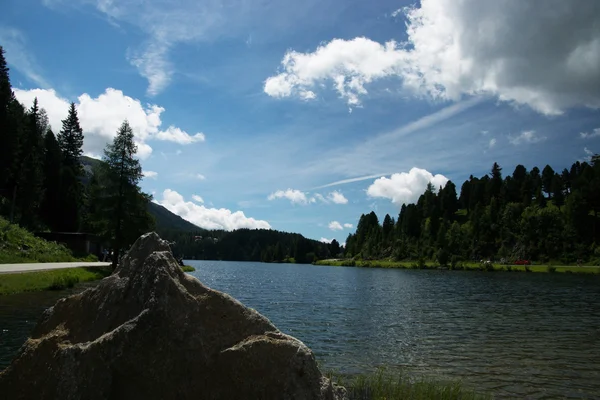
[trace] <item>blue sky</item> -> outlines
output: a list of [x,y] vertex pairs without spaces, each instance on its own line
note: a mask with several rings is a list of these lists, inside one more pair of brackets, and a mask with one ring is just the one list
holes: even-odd
[[529,168],[549,164],[559,170],[600,150],[600,2],[590,0],[534,0],[474,0],[382,1],[374,2],[331,0],[284,1],[102,0],[6,0],[0,14],[0,43],[5,49],[17,98],[28,106],[36,95],[57,132],[69,101],[76,101],[85,135],[85,153],[97,157],[126,117],[135,131],[146,176],[141,186],[159,203],[196,224],[208,228],[268,227],[301,233],[310,238],[344,240],[354,230],[360,214],[375,210],[381,218],[387,213],[396,217],[402,203],[416,200],[429,180],[439,185],[450,179],[460,186],[468,176],[486,174],[495,160],[510,174],[518,162]]

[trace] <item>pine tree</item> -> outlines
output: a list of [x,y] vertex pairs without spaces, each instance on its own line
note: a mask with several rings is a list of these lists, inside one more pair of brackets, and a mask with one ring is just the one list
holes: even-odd
[[53,230],[58,230],[61,224],[61,216],[59,212],[61,205],[61,187],[60,183],[61,177],[61,168],[62,156],[60,148],[55,136],[51,130],[48,130],[44,139],[44,172],[45,176],[43,188],[44,188],[44,199],[41,205],[41,216],[46,225]]
[[65,231],[80,231],[82,219],[81,217],[83,205],[83,193],[84,189],[81,181],[84,172],[81,163],[80,158],[83,153],[83,132],[80,126],[76,108],[74,103],[71,103],[67,118],[62,121],[62,129],[58,136],[58,141],[62,155],[61,188],[61,203],[62,207],[60,213],[62,222],[61,229]]
[[32,106],[26,114],[23,142],[24,147],[28,151],[22,153],[19,162],[19,168],[17,181],[16,198],[16,203],[21,213],[19,220],[20,224],[28,228],[35,228],[39,222],[39,210],[43,196],[43,183],[44,177],[43,164],[44,158],[43,143],[43,139],[45,132],[42,132],[43,124],[40,123],[40,109],[36,97]]
[[4,55],[4,50],[0,45],[0,184],[1,194],[8,197],[10,192],[7,185],[11,175],[11,157],[10,136],[15,134],[9,128],[9,106],[12,99],[12,94],[9,77],[9,72]]
[[93,225],[100,229],[104,236],[112,241],[114,250],[113,267],[117,264],[121,252],[128,247],[142,234],[153,228],[154,222],[152,217],[148,214],[147,205],[152,198],[140,190],[139,183],[142,178],[142,168],[135,156],[137,148],[133,140],[134,138],[133,132],[128,122],[124,121],[112,143],[108,144],[104,152],[103,162],[98,178],[97,188],[92,193],[91,203],[97,203],[91,217]]
[[543,170],[542,173],[542,187],[545,193],[549,194],[549,198],[552,198],[552,187],[553,181],[555,174],[554,170],[548,165],[546,165]]

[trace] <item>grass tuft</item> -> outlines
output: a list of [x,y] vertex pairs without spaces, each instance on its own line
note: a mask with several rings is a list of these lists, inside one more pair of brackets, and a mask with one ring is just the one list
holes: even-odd
[[192,272],[196,270],[194,267],[187,265],[185,265],[180,268],[185,272]]
[[345,386],[348,391],[348,396],[350,400],[384,400],[399,399],[406,400],[429,399],[452,400],[478,400],[491,399],[491,396],[478,394],[473,391],[466,388],[459,382],[439,382],[432,380],[410,378],[401,374],[393,374],[388,373],[383,370],[380,370],[374,374],[349,377],[333,373],[327,374],[329,378],[339,385]]

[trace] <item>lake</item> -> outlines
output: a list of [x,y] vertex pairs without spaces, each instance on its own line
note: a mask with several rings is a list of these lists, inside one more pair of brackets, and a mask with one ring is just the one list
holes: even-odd
[[[550,274],[350,268],[306,265],[200,261],[187,261],[198,270],[192,274],[212,288],[224,291],[265,315],[281,330],[300,339],[312,349],[323,369],[352,374],[373,371],[379,367],[440,379],[460,379],[469,387],[494,394],[498,398],[600,398],[600,277]],[[52,305],[58,294],[49,292],[16,296],[0,297],[0,368],[6,366],[25,339],[44,307]]]

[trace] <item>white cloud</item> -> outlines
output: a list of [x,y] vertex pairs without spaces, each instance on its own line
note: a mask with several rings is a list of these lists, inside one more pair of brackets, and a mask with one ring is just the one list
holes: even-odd
[[448,178],[440,174],[434,175],[424,169],[413,167],[409,172],[395,173],[390,178],[382,177],[376,180],[368,187],[367,192],[368,196],[378,198],[386,198],[391,200],[394,204],[411,203],[415,203],[424,192],[428,183],[432,183],[436,190],[447,183]]
[[329,239],[327,238],[321,237],[319,241],[323,243],[327,243],[328,244],[333,243],[331,242],[335,239],[333,238]]
[[[107,88],[104,93],[93,99],[87,92],[78,97],[77,111],[84,134],[84,153],[101,154],[106,144],[114,138],[123,121],[127,119],[133,130],[138,148],[138,156],[142,159],[146,158],[152,153],[152,147],[146,143],[152,140],[166,140],[184,144],[205,140],[202,133],[191,136],[179,128],[170,126],[164,131],[160,129],[162,124],[161,115],[166,109],[157,105],[149,105],[143,106],[140,100],[124,95],[122,91],[111,88]],[[62,127],[61,120],[67,117],[69,101],[61,97],[53,89],[34,89],[28,90],[14,89],[17,99],[27,107],[31,104],[36,96],[41,107],[46,109],[53,130],[58,133]]]
[[403,9],[401,8],[396,10],[391,13],[391,16],[395,18],[396,17],[402,13],[403,13]]
[[156,134],[155,138],[158,140],[170,141],[184,145],[189,144],[196,142],[201,142],[205,141],[205,135],[202,133],[196,133],[195,135],[191,135],[177,127],[170,126],[164,131],[160,131]]
[[242,228],[257,229],[271,229],[270,225],[267,221],[246,217],[242,211],[233,212],[228,209],[207,208],[203,205],[199,205],[193,202],[187,201],[177,192],[167,188],[162,194],[162,200],[156,201],[159,204],[190,222],[200,227],[207,229],[221,229],[229,231]]
[[586,147],[585,146],[584,151],[588,156],[590,156],[594,155],[594,153]]
[[591,132],[580,132],[580,137],[583,139],[590,139],[596,137],[600,137],[600,128],[596,128]]
[[353,224],[347,223],[345,223],[343,224],[344,228],[350,229],[353,228]]
[[137,68],[140,74],[148,80],[149,85],[147,91],[148,96],[155,96],[167,87],[171,80],[173,73],[173,65],[167,60],[168,45],[161,40],[156,40],[147,44],[145,48],[136,52],[130,52],[127,57],[130,63]]
[[514,145],[518,145],[526,143],[538,143],[546,140],[546,136],[540,136],[533,130],[525,131],[521,132],[521,134],[513,136],[508,136],[509,142]]
[[24,34],[17,29],[5,27],[0,27],[0,41],[6,53],[5,57],[8,64],[21,72],[34,83],[45,88],[51,87],[45,79],[40,73],[40,69],[35,59],[26,49],[26,45],[27,41]]
[[336,231],[337,230],[343,230],[343,226],[337,221],[331,221],[328,226],[330,230]]
[[196,202],[202,204],[204,203],[204,199],[201,196],[197,195],[192,195],[192,199]]
[[206,177],[202,174],[198,173],[195,175],[196,179],[201,180],[206,180]]
[[492,138],[489,142],[489,147],[490,149],[494,147],[496,145],[497,141],[495,138]]
[[336,204],[347,204],[348,200],[341,192],[337,191],[333,191],[328,195],[329,200]]
[[280,73],[265,79],[264,92],[273,97],[302,96],[303,92],[318,88],[324,82],[328,82],[349,105],[357,105],[367,93],[366,86],[373,81],[388,78],[400,78],[405,89],[440,100],[457,100],[466,95],[492,95],[502,101],[527,105],[544,114],[560,114],[567,108],[581,106],[600,108],[600,75],[597,68],[600,63],[600,25],[596,23],[600,10],[600,1],[581,1],[575,6],[563,0],[500,1],[496,0],[422,0],[419,7],[405,8],[407,43],[398,43],[392,40],[382,44],[361,36],[350,40],[335,39],[321,45],[313,52],[303,53],[291,50],[283,56]]
[[156,179],[158,175],[158,173],[154,171],[143,171],[143,175],[145,178]]
[[288,189],[284,191],[283,190],[279,190],[273,193],[268,196],[268,200],[280,199],[285,198],[291,201],[292,204],[308,204],[309,200],[306,195],[306,194],[298,190],[294,189]]

